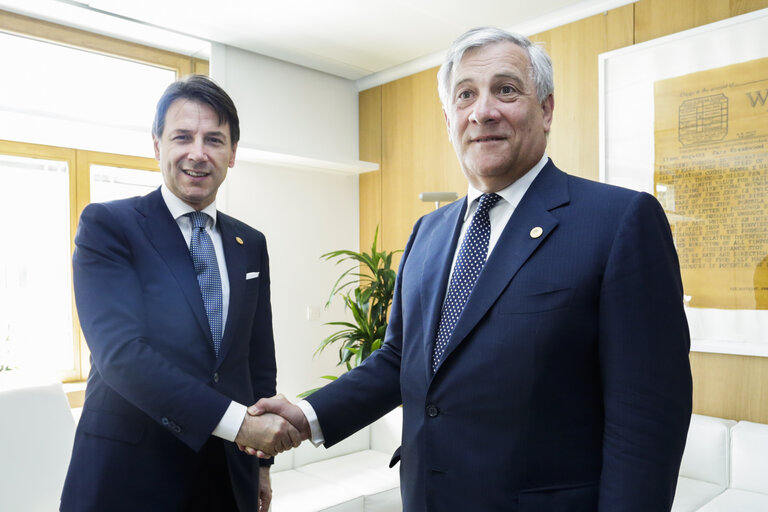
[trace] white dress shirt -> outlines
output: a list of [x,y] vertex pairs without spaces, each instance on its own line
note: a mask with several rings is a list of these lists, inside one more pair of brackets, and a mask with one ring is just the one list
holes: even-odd
[[[503,198],[489,211],[491,229],[488,251],[489,257],[513,213],[534,180],[546,164],[548,160],[548,155],[544,154],[538,163],[529,171],[510,185],[495,193]],[[468,203],[451,267],[451,276],[453,271],[463,239],[479,204],[479,197],[484,193],[469,185],[466,199]],[[311,442],[317,447],[325,441],[316,413],[309,402],[303,400],[297,403],[307,418],[311,431]],[[447,287],[444,294],[447,295]]]
[[[215,251],[221,279],[222,295],[222,326],[226,326],[230,293],[228,275],[220,229],[216,221],[217,216],[215,201],[201,211],[209,216],[205,229],[211,238]],[[177,223],[189,248],[192,232],[192,226],[191,219],[185,215],[196,210],[184,202],[174,194],[163,184],[161,188],[161,195],[172,216]],[[229,407],[212,433],[216,436],[232,442],[234,441],[247,412],[247,407],[232,400]]]

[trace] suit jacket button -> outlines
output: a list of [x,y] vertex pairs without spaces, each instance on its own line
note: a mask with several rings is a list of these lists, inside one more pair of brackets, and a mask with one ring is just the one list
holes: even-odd
[[216,383],[218,383],[220,379],[219,376],[218,372],[215,372],[213,376],[213,381]]
[[439,409],[435,405],[431,404],[427,406],[426,411],[427,415],[432,418],[436,417],[439,413]]

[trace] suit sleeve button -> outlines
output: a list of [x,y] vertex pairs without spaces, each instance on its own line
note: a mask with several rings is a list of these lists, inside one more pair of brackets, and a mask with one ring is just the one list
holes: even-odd
[[439,409],[435,405],[431,404],[427,406],[426,411],[427,415],[432,418],[436,417],[439,413]]
[[218,383],[220,379],[218,372],[215,372],[213,376],[213,381],[216,383]]

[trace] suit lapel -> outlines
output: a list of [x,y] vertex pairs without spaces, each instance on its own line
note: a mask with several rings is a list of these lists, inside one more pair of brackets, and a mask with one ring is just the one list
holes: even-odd
[[480,275],[449,340],[440,367],[445,362],[494,304],[516,274],[520,268],[557,227],[559,221],[550,211],[568,202],[567,175],[555,167],[550,160],[531,185],[512,215],[507,224]]
[[212,347],[212,339],[206,311],[203,302],[192,259],[187,246],[176,221],[172,217],[166,206],[158,189],[143,197],[137,206],[137,210],[143,216],[142,227],[149,240],[163,259],[185,296],[196,318],[199,325]]
[[224,327],[218,360],[219,364],[223,360],[232,345],[232,341],[235,334],[235,326],[239,325],[244,303],[246,265],[247,267],[245,246],[235,241],[238,234],[231,219],[217,211],[217,216],[221,233],[229,282],[229,304],[226,323]]
[[425,370],[431,379],[432,373],[432,353],[443,303],[448,285],[448,279],[467,203],[466,198],[462,201],[457,201],[438,212],[441,216],[436,225],[431,231],[423,262],[421,296],[421,303],[424,314],[424,332]]

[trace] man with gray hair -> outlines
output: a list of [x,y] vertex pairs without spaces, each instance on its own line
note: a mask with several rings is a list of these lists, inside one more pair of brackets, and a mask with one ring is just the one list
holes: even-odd
[[307,437],[330,447],[399,404],[403,405],[403,438],[393,462],[399,460],[404,511],[663,512],[671,508],[691,410],[689,340],[678,261],[666,216],[652,195],[580,179],[560,171],[545,152],[554,110],[552,67],[548,54],[525,38],[490,27],[469,31],[454,42],[437,77],[448,131],[468,184],[467,197],[420,218],[403,253],[385,344],[362,364],[295,406],[282,399],[261,400],[250,413],[276,412],[286,417]]

